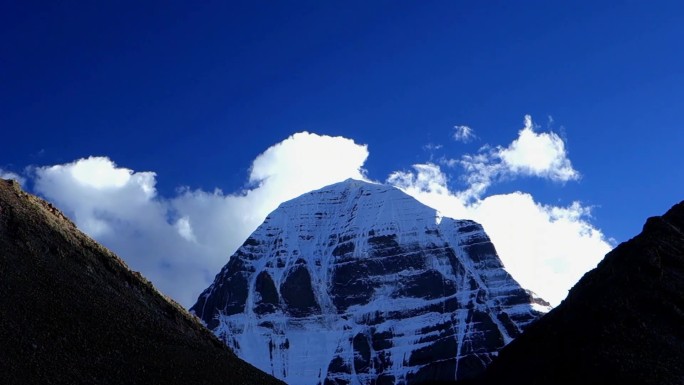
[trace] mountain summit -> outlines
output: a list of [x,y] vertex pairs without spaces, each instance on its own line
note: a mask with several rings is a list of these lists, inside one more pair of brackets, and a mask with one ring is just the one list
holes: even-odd
[[303,195],[280,205],[240,247],[191,309],[241,358],[292,385],[339,384],[409,384],[429,380],[448,380],[471,377],[481,372],[503,346],[519,335],[525,327],[549,309],[548,304],[522,288],[504,269],[494,247],[480,225],[472,221],[440,217],[436,211],[393,187],[350,179]]
[[280,384],[282,383],[240,360],[195,319],[178,305],[159,294],[153,286],[139,274],[131,271],[117,256],[77,230],[76,226],[50,204],[22,191],[17,183],[0,179],[0,384]]

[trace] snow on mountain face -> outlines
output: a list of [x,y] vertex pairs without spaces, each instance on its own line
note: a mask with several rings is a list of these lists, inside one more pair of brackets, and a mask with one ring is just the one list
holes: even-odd
[[439,217],[437,212],[395,188],[350,179],[303,195],[280,205],[236,252],[191,309],[197,315],[244,360],[292,385],[339,384],[407,384],[430,380],[450,380],[470,377],[482,371],[499,349],[519,335],[522,329],[549,309],[548,304],[520,287],[503,268],[492,244],[480,225],[471,221]]

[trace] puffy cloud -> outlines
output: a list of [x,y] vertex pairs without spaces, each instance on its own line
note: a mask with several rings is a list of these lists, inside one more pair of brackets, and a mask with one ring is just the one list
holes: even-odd
[[106,157],[90,157],[67,164],[36,168],[34,189],[68,211],[81,229],[96,238],[111,232],[114,226],[122,227],[130,222],[139,222],[142,218],[149,222],[167,210],[163,204],[154,200],[156,193],[156,175],[152,172],[134,172],[128,169],[118,167]]
[[474,131],[471,127],[464,125],[459,125],[455,126],[454,125],[453,139],[460,142],[467,143],[471,141],[476,138]]
[[352,140],[340,137],[321,136],[304,132],[296,134],[269,148],[253,161],[249,177],[250,187],[237,194],[225,194],[219,190],[211,192],[183,189],[174,197],[166,198],[158,196],[155,186],[157,176],[152,172],[138,172],[118,166],[106,157],[92,157],[65,164],[34,169],[35,190],[50,200],[72,217],[81,229],[120,255],[135,270],[139,270],[162,291],[187,306],[192,305],[201,291],[208,286],[229,257],[278,204],[314,189],[349,178],[363,178],[364,172],[362,166],[368,155],[367,146],[355,144]]
[[526,115],[524,128],[519,132],[519,137],[506,148],[498,149],[497,154],[510,173],[546,177],[555,181],[564,181],[575,180],[579,178],[579,174],[573,167],[567,156],[564,141],[556,134],[552,132],[546,133],[535,133],[531,117]]
[[[212,191],[181,189],[172,197],[160,197],[155,187],[156,175],[152,172],[138,172],[118,166],[106,157],[93,157],[59,165],[35,168],[33,174],[35,191],[45,196],[72,217],[79,227],[123,257],[133,269],[141,271],[162,291],[187,306],[191,305],[235,250],[278,204],[311,190],[349,178],[367,179],[363,166],[369,154],[367,147],[345,138],[318,135],[304,132],[296,134],[267,149],[253,161],[246,188],[239,193],[227,194],[219,190]],[[482,223],[494,242],[506,267],[521,284],[556,304],[583,273],[593,267],[610,248],[602,233],[589,223],[590,209],[576,202],[567,206],[550,206],[536,202],[530,194],[518,192],[484,197],[486,189],[500,178],[527,175],[562,181],[576,179],[578,174],[570,164],[562,140],[553,134],[533,132],[531,119],[527,119],[516,140],[506,147],[484,147],[479,153],[462,157],[459,164],[465,168],[467,187],[461,191],[449,189],[449,177],[436,163],[416,164],[411,171],[393,172],[386,180],[448,216],[472,219]],[[550,150],[539,156],[527,156],[524,151]]]
[[7,171],[0,169],[0,179],[4,179],[11,180],[9,179],[15,180],[20,183],[18,184],[24,185],[26,181],[23,177],[15,173]]
[[580,175],[573,167],[567,153],[564,141],[556,134],[552,132],[538,133],[534,131],[534,125],[530,116],[526,115],[524,121],[524,127],[520,130],[516,139],[506,147],[498,146],[493,148],[489,146],[483,146],[477,154],[467,154],[462,157],[460,162],[466,171],[466,180],[470,188],[461,193],[468,198],[476,198],[482,196],[490,185],[499,179],[520,176],[535,176],[549,179],[556,182],[565,182],[579,179]]
[[569,289],[588,271],[596,266],[607,252],[612,248],[601,231],[593,226],[588,220],[590,216],[590,209],[577,201],[565,207],[545,205],[535,202],[531,194],[516,192],[508,194],[496,195],[486,198],[471,208],[475,220],[481,222],[492,238],[508,271],[525,287],[539,294],[555,305],[565,298]]

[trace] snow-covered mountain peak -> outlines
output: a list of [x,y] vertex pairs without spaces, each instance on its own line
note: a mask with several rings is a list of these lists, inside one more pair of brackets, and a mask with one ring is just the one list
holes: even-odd
[[192,310],[243,359],[291,384],[367,384],[372,382],[394,384],[468,377],[482,370],[496,352],[541,314],[538,310],[548,305],[524,290],[506,273],[489,239],[480,225],[472,221],[440,218],[437,212],[394,187],[357,180],[350,179],[302,195],[279,206],[233,255],[212,284],[200,297]]

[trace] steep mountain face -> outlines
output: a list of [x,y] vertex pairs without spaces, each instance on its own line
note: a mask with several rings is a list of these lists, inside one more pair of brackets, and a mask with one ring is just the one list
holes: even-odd
[[153,286],[137,273],[130,271],[118,257],[77,230],[75,226],[51,205],[22,191],[16,182],[0,180],[0,384],[283,384],[239,359],[197,320],[179,306],[160,295]]
[[684,202],[676,205],[661,217],[648,218],[641,234],[611,251],[597,267],[585,275],[570,292],[566,300],[528,329],[525,333],[504,349],[479,384],[528,384],[627,384],[680,385],[684,383]]
[[437,212],[395,188],[350,179],[301,196],[278,207],[237,251],[191,309],[242,358],[292,385],[337,384],[409,384],[429,380],[450,380],[470,377],[482,371],[499,349],[519,335],[524,328],[548,309],[548,304],[521,288],[504,269],[492,244],[480,225],[471,221],[439,218]]

